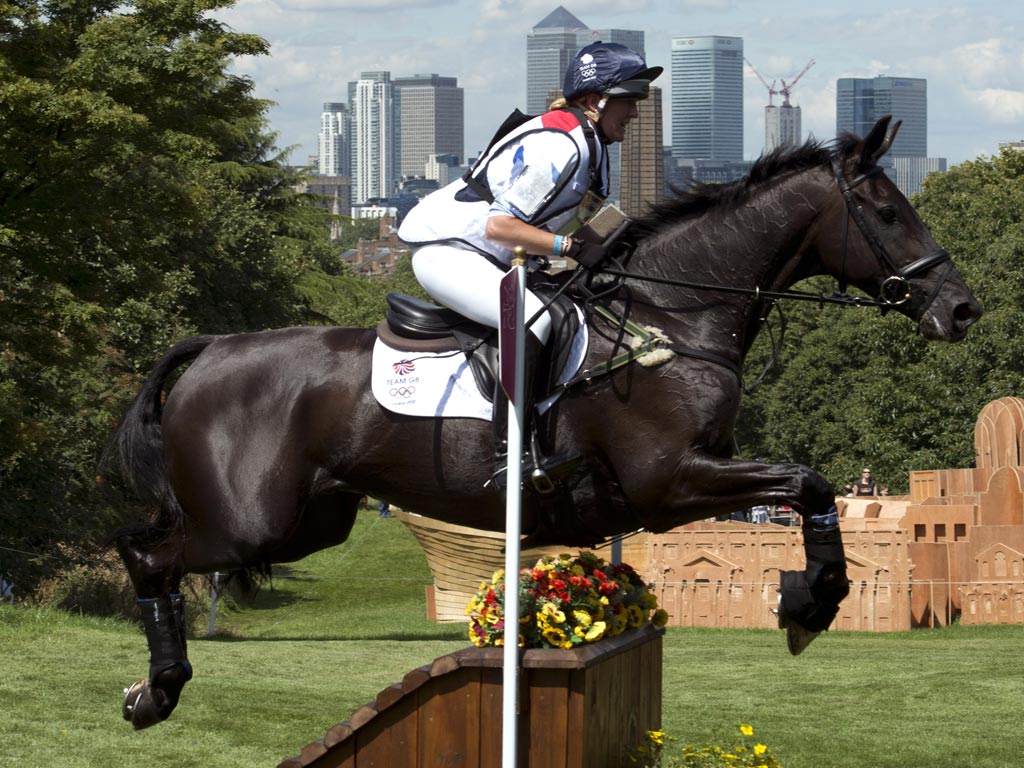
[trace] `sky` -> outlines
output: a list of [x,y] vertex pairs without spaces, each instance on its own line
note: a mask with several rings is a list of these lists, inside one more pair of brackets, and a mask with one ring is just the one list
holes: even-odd
[[[950,165],[998,153],[999,141],[1024,141],[1024,4],[1018,0],[930,0],[849,0],[844,3],[804,0],[565,0],[562,5],[591,29],[621,28],[645,31],[647,64],[666,67],[657,84],[664,90],[666,144],[671,142],[671,38],[713,35],[743,37],[744,54],[764,79],[790,82],[811,60],[815,61],[792,88],[791,103],[801,107],[804,134],[825,141],[835,136],[835,90],[838,77],[926,77],[928,93],[928,156],[945,157]],[[322,102],[347,100],[347,84],[366,70],[388,70],[394,77],[433,73],[457,78],[465,93],[467,157],[476,156],[511,109],[526,106],[526,37],[530,30],[560,4],[554,0],[238,0],[234,6],[212,14],[235,31],[260,35],[270,43],[270,56],[239,58],[233,70],[253,79],[256,96],[276,102],[268,116],[281,148],[293,147],[288,161],[301,166],[315,150]],[[744,158],[753,160],[762,152],[768,91],[749,65],[744,68]]]

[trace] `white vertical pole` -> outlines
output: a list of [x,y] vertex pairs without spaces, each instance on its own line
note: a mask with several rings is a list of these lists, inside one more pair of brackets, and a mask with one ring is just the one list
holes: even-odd
[[[521,520],[521,502],[523,426],[525,330],[524,324],[525,282],[525,249],[516,248],[512,268],[502,281],[501,296],[502,320],[499,329],[499,347],[505,358],[501,362],[502,385],[509,396],[508,413],[506,496],[505,591],[503,613],[505,619],[503,673],[502,768],[517,768],[518,663],[519,571]],[[510,366],[508,356],[514,357],[514,366]]]

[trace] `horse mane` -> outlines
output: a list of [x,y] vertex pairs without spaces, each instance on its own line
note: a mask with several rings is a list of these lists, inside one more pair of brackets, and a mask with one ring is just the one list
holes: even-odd
[[655,205],[643,216],[634,221],[628,232],[621,238],[626,243],[636,244],[639,240],[652,235],[681,220],[702,215],[711,209],[729,206],[745,199],[765,183],[781,175],[800,171],[828,163],[835,153],[844,158],[860,140],[856,135],[845,133],[835,139],[824,143],[809,138],[804,144],[796,146],[782,146],[761,155],[754,163],[748,175],[736,181],[724,183],[697,182],[688,188],[672,188],[673,197]]

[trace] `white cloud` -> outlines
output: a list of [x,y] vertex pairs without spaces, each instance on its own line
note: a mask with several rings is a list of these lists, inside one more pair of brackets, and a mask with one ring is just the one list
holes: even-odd
[[1024,119],[1024,91],[1015,91],[993,88],[988,88],[972,93],[974,100],[981,108],[985,110],[991,120],[1003,124],[1016,123],[1018,128]]
[[452,4],[456,0],[274,0],[275,4],[285,11],[343,12],[350,11],[370,13],[390,12],[396,10],[419,8],[441,7]]

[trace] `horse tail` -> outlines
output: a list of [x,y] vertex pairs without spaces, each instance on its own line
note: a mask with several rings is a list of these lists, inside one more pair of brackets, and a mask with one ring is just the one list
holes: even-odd
[[[175,369],[199,356],[219,336],[201,335],[188,338],[175,345],[156,363],[136,396],[119,422],[101,459],[101,468],[109,469],[123,480],[131,494],[141,501],[156,502],[161,506],[162,518],[160,527],[166,533],[180,526],[182,513],[168,479],[161,430],[165,383]],[[110,541],[137,531],[139,525],[117,531],[110,536]]]

